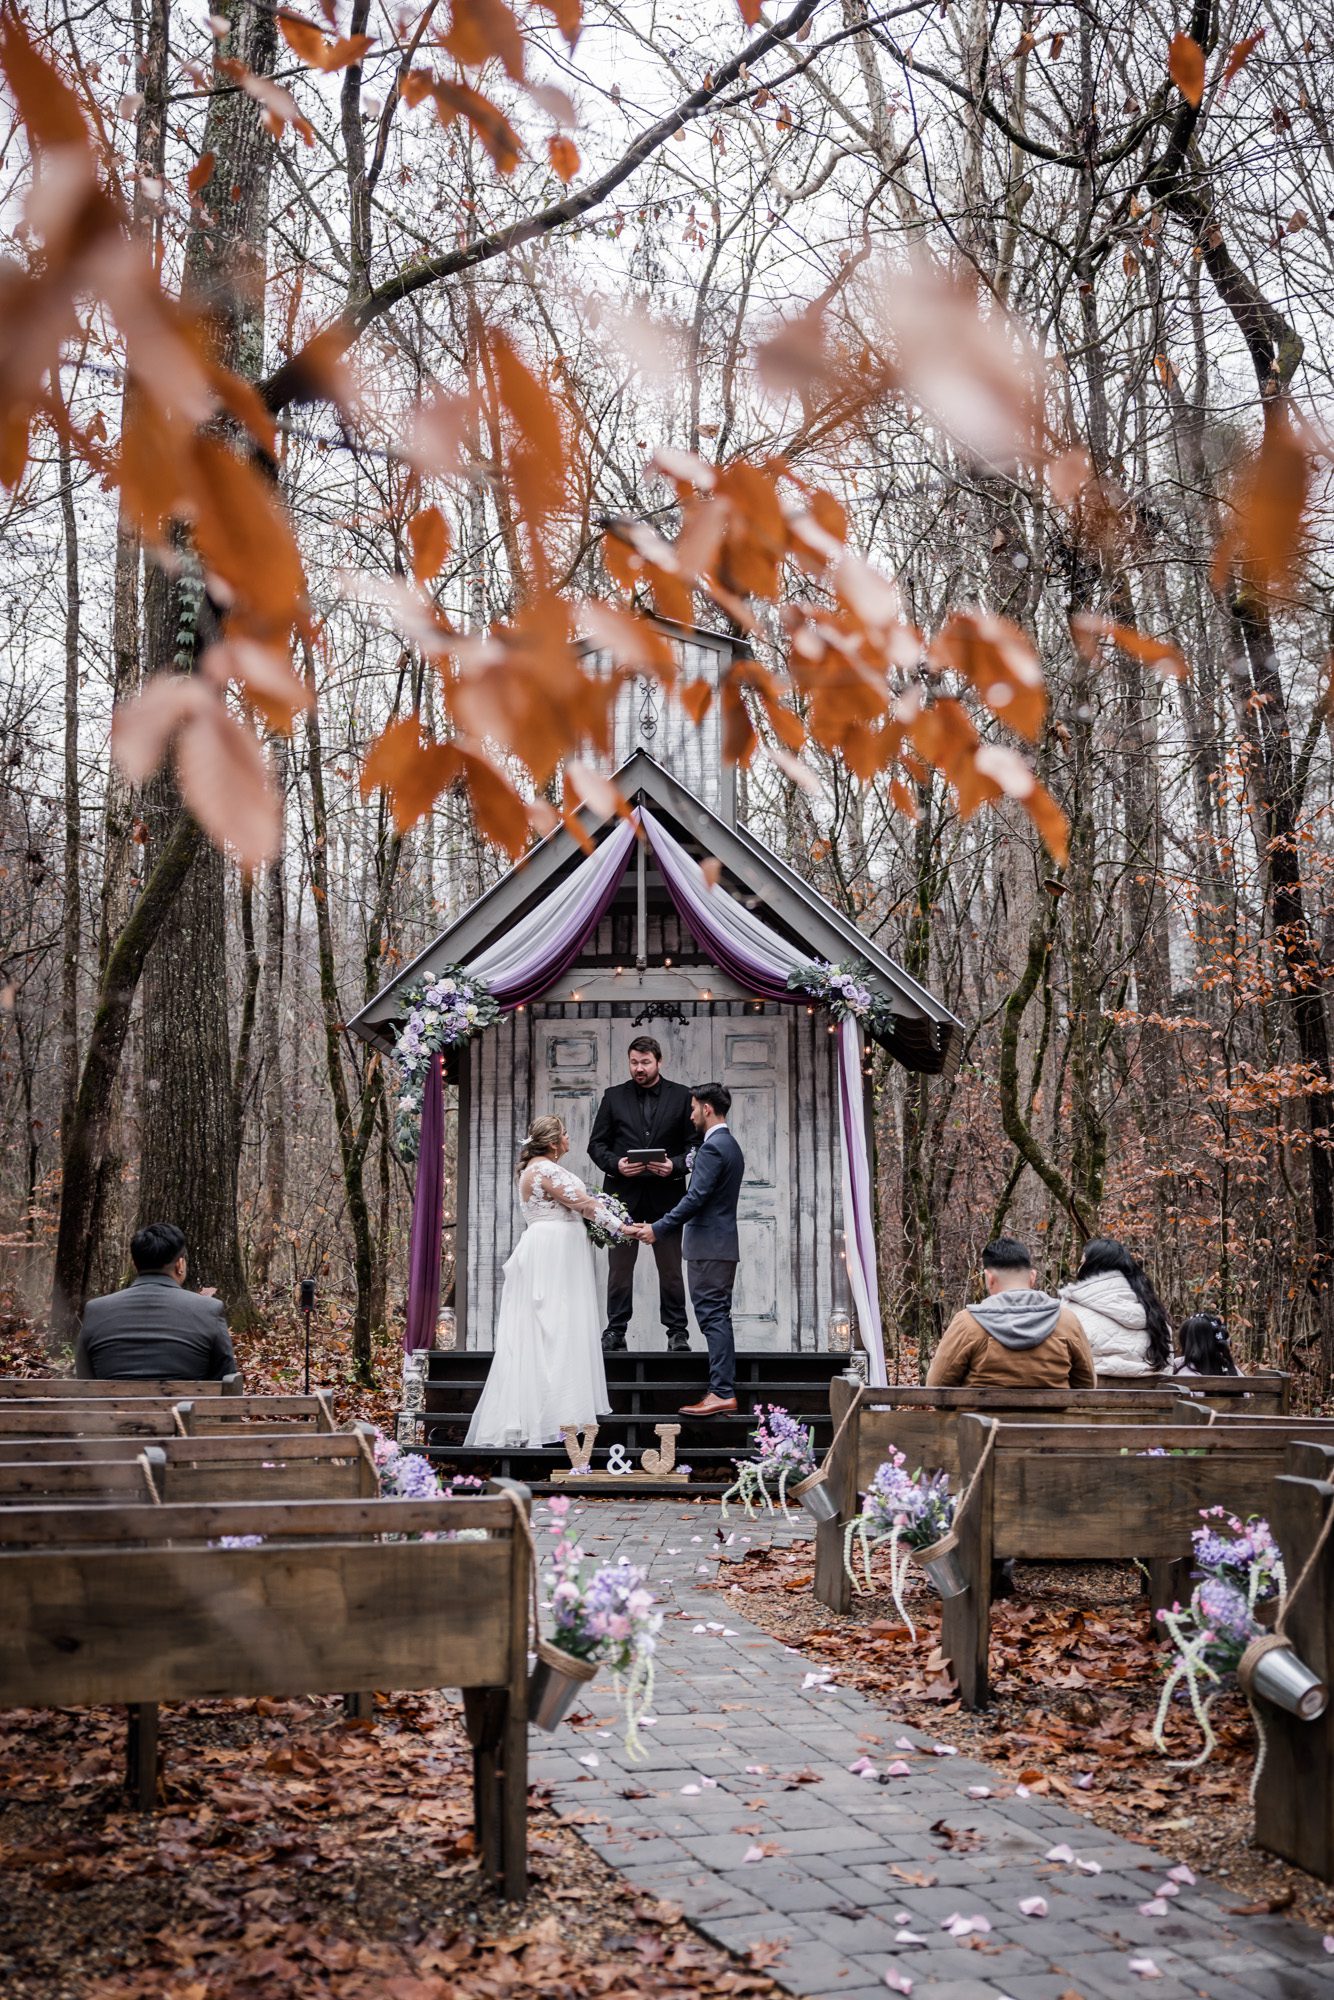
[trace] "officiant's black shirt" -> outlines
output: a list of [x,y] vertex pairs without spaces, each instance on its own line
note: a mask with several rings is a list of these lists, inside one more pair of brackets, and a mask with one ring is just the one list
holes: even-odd
[[639,1115],[644,1135],[645,1145],[651,1143],[651,1135],[662,1093],[661,1086],[661,1076],[651,1086],[644,1086],[635,1081],[635,1088]]

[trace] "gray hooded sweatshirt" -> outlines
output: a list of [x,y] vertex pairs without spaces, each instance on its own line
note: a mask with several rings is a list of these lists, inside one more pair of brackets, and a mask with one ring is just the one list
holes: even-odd
[[989,1335],[1009,1350],[1028,1350],[1041,1345],[1054,1330],[1061,1308],[1061,1301],[1035,1289],[1006,1289],[967,1308]]

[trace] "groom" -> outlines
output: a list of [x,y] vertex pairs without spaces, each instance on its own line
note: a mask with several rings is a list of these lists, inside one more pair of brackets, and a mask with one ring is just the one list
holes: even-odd
[[691,1120],[700,1136],[686,1194],[665,1216],[629,1231],[650,1245],[683,1229],[683,1252],[687,1263],[690,1298],[709,1349],[709,1392],[698,1402],[681,1408],[682,1416],[703,1417],[736,1413],[735,1352],[732,1322],[732,1298],[739,1256],[737,1206],[744,1175],[744,1156],[726,1123],[732,1096],[722,1084],[713,1081],[692,1091]]

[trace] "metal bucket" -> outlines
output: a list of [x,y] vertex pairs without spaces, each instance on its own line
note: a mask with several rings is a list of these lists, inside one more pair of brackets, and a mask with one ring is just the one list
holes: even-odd
[[1289,1646],[1275,1646],[1264,1652],[1255,1660],[1250,1673],[1250,1691],[1306,1721],[1313,1721],[1324,1713],[1328,1700],[1328,1689]]
[[941,1598],[951,1598],[965,1593],[970,1586],[957,1552],[958,1546],[956,1536],[951,1532],[934,1543],[913,1552],[915,1562],[923,1571]]
[[564,1719],[577,1695],[597,1674],[597,1663],[579,1659],[540,1639],[537,1650],[537,1659],[529,1679],[529,1721],[534,1726],[548,1732],[556,1730]]
[[810,1516],[819,1523],[835,1520],[838,1516],[838,1502],[822,1470],[818,1470],[788,1489],[791,1496],[797,1498]]

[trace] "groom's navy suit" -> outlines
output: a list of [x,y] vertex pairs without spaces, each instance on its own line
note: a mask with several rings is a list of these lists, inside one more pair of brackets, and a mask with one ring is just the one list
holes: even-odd
[[708,1345],[711,1392],[727,1399],[734,1395],[735,1351],[732,1321],[732,1299],[739,1256],[737,1209],[745,1168],[743,1151],[724,1124],[709,1130],[697,1148],[686,1195],[664,1216],[651,1224],[656,1239],[683,1230],[682,1248],[687,1265],[691,1301]]

